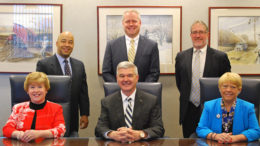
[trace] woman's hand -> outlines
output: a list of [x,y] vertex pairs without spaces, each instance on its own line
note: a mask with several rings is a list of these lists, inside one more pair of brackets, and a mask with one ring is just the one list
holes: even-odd
[[52,138],[53,136],[52,132],[49,130],[26,130],[22,136],[21,135],[20,140],[26,142],[30,142],[30,141],[41,137],[44,138]]
[[231,138],[232,133],[220,133],[222,134],[217,134],[214,138],[214,140],[218,141],[220,143],[232,143],[232,136]]
[[232,143],[238,142],[247,141],[247,139],[245,135],[241,134],[237,135],[231,135],[232,141]]
[[21,138],[20,136],[20,140],[24,142],[28,142],[35,139],[39,138],[41,134],[40,133],[39,131],[35,130],[26,130],[22,136]]

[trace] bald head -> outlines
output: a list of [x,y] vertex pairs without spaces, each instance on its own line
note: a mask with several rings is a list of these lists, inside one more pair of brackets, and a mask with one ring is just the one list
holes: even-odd
[[74,39],[74,37],[72,33],[68,31],[65,31],[61,33],[60,34],[58,37],[57,42],[59,40],[64,36],[68,36],[72,37],[73,41]]
[[57,49],[57,53],[62,57],[64,58],[68,58],[72,52],[74,47],[74,37],[72,33],[67,31],[63,32],[59,35],[59,36],[56,42]]

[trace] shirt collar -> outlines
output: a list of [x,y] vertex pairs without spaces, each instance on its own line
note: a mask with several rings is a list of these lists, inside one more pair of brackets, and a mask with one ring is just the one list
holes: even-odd
[[[64,58],[57,53],[56,54],[56,55],[58,59],[58,61],[61,63],[59,64],[63,64],[65,59],[65,58]],[[70,64],[70,57],[66,58],[67,59],[69,64]]]
[[125,101],[126,101],[128,97],[132,98],[132,101],[136,101],[135,100],[136,88],[135,90],[130,96],[126,96],[122,91],[121,89],[122,100]]
[[[201,53],[205,53],[207,50],[207,45],[204,46],[204,47],[200,49]],[[195,53],[197,49],[193,47],[193,53]]]
[[139,35],[140,37],[139,33],[135,38],[132,38],[131,38],[126,35],[125,34],[125,39],[130,42],[132,39],[134,39],[134,40],[136,43],[139,39]]

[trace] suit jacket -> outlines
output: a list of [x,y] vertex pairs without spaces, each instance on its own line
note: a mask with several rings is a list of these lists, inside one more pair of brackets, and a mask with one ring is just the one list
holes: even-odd
[[[252,141],[256,140],[260,138],[260,130],[256,116],[253,104],[238,98],[237,97],[237,101],[234,115],[233,120],[233,127],[232,131],[233,135],[243,134],[247,137],[248,141]],[[206,102],[205,101],[204,108],[203,113],[202,113],[199,124],[196,130],[197,133],[199,137],[206,138],[208,134],[212,132],[217,133],[222,133],[222,117],[221,102],[222,98],[218,98],[218,99],[213,100]],[[221,115],[218,119],[217,115]]]
[[[134,64],[137,66],[139,75],[139,82],[157,82],[159,77],[160,72],[159,55],[158,47],[157,43],[140,35],[137,50],[135,57]],[[106,49],[104,57],[102,70],[103,78],[105,82],[116,82],[116,69],[118,64],[123,61],[128,61],[127,49],[126,45],[125,36],[122,36],[118,38],[107,43]]]
[[[178,53],[176,57],[175,71],[176,73],[176,82],[178,89],[180,93],[180,124],[182,123],[185,117],[188,106],[190,95],[191,90],[192,72],[192,62],[193,48],[191,48],[184,51]],[[231,68],[229,60],[226,53],[223,52],[209,47],[207,47],[206,57],[204,70],[203,77],[219,77],[226,72],[230,72]]]
[[[150,138],[155,138],[162,137],[164,134],[164,130],[163,126],[161,113],[159,105],[155,96],[137,89],[135,98],[135,102],[133,111],[132,120],[132,128],[135,130],[143,130],[147,133],[149,134]],[[95,134],[97,137],[101,137],[105,138],[104,136],[105,132],[111,131],[112,130],[116,130],[121,127],[125,127],[126,126],[123,107],[121,92],[119,91],[118,91],[114,93],[101,100],[101,114],[98,120],[98,121],[97,125],[95,129]]]
[[[71,97],[71,123],[70,130],[73,131],[78,131],[78,125],[79,121],[78,114],[78,106],[80,109],[80,116],[84,115],[89,116],[89,103],[88,88],[86,80],[86,75],[85,71],[84,64],[80,61],[71,57],[70,56],[70,60],[72,71],[72,76]],[[48,75],[63,75],[63,73],[60,65],[56,55],[53,55],[53,56],[46,58],[42,60],[38,61],[36,71],[43,72],[47,74]]]

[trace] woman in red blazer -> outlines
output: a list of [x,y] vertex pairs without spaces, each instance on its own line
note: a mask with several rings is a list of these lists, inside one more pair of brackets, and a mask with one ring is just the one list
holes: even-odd
[[47,92],[50,88],[50,84],[46,74],[39,72],[33,72],[28,74],[24,83],[24,88],[30,97],[30,101],[17,104],[13,107],[12,113],[9,118],[7,122],[3,128],[3,136],[10,138],[15,138],[22,141],[27,142],[39,138],[56,138],[60,137],[64,135],[66,130],[65,125],[63,114],[62,106],[60,105],[46,100],[46,96]]

